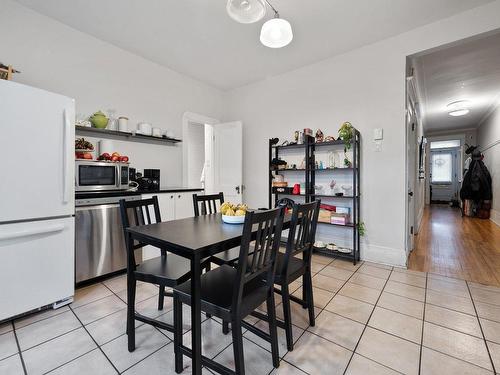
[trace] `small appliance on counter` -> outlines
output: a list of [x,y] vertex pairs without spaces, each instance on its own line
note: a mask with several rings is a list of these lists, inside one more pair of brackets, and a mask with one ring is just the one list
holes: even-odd
[[128,163],[124,162],[94,161],[95,160],[76,160],[75,177],[75,183],[76,191],[92,191],[115,190],[127,190],[129,187],[129,167]]
[[139,190],[144,191],[156,191],[160,189],[160,169],[144,169],[144,176],[137,179],[139,186]]

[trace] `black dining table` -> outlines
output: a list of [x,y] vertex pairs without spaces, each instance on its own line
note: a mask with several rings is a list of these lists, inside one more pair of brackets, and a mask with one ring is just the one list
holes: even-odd
[[[223,222],[221,213],[212,214],[146,225],[131,227],[126,229],[132,240],[136,240],[146,245],[150,245],[160,248],[167,249],[167,251],[190,260],[191,273],[192,277],[191,288],[192,304],[191,308],[192,362],[192,374],[201,374],[202,365],[201,316],[201,261],[211,255],[239,246],[242,238],[243,224],[228,224]],[[290,215],[285,215],[283,229],[287,229],[290,224]],[[257,225],[254,230],[257,232]]]

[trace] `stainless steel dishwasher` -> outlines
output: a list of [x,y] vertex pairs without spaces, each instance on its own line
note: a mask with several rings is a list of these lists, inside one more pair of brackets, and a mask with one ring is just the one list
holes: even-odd
[[[78,283],[114,272],[126,269],[126,253],[124,237],[120,215],[119,200],[141,200],[140,195],[131,196],[109,197],[103,198],[99,197],[84,199],[76,199],[75,231],[76,247],[76,283]],[[138,249],[135,254],[137,263],[142,260],[142,250]]]

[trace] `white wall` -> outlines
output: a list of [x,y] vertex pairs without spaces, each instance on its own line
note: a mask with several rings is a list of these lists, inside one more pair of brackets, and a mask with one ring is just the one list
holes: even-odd
[[[242,120],[244,124],[244,183],[246,187],[246,202],[255,208],[267,204],[267,186],[268,138],[276,136],[282,139],[291,139],[294,130],[309,127],[314,129],[321,128],[328,134],[336,135],[337,129],[343,121],[349,120],[360,130],[363,137],[362,172],[362,216],[367,228],[362,254],[365,259],[400,265],[405,265],[405,208],[406,204],[405,175],[405,74],[406,56],[500,27],[500,0],[487,5],[350,52],[264,81],[231,91],[229,98],[229,118]],[[373,128],[384,127],[383,152],[375,152],[371,141]]]
[[491,220],[500,226],[500,104],[480,125],[477,131],[477,140],[484,155],[484,162],[488,169],[492,177],[493,193],[493,198],[491,216]]
[[[138,121],[148,121],[161,128],[173,130],[178,138],[182,136],[182,115],[188,111],[219,119],[223,112],[223,93],[218,90],[106,43],[86,34],[82,33],[9,0],[0,0],[0,33],[1,37],[0,58],[3,63],[11,64],[23,73],[14,76],[16,81],[76,98],[77,113],[90,114],[98,110],[116,109],[118,115],[127,115],[134,126]],[[180,185],[182,181],[182,145],[168,146],[121,142],[114,141],[118,150],[131,156],[132,165],[140,168],[162,168],[162,185]]]

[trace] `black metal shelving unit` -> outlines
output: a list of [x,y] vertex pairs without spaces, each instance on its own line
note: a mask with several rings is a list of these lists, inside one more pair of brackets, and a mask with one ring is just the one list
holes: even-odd
[[[344,141],[340,140],[329,142],[316,143],[314,137],[306,136],[303,144],[286,145],[282,146],[273,144],[269,139],[269,207],[274,207],[281,196],[301,196],[308,202],[318,199],[324,199],[347,200],[352,201],[352,207],[351,222],[346,225],[332,224],[318,221],[318,225],[328,225],[334,227],[341,227],[352,231],[352,248],[350,253],[344,253],[324,248],[314,248],[315,252],[321,253],[330,256],[348,259],[353,261],[353,264],[360,260],[360,236],[359,232],[360,216],[360,178],[360,162],[361,150],[360,146],[361,138],[359,131],[355,129],[351,143],[351,149],[353,153],[352,165],[347,168],[332,168],[316,169],[315,158],[316,152],[321,149],[338,146],[345,146]],[[322,194],[316,194],[314,186],[316,181],[316,173],[336,173],[342,171],[347,171],[352,174],[353,196],[341,196]],[[300,194],[282,193],[273,191],[272,183],[274,174],[290,172],[305,172],[305,194]],[[280,158],[280,150],[291,150],[303,151],[305,162],[305,168],[296,168],[274,169],[271,164],[272,158]]]

